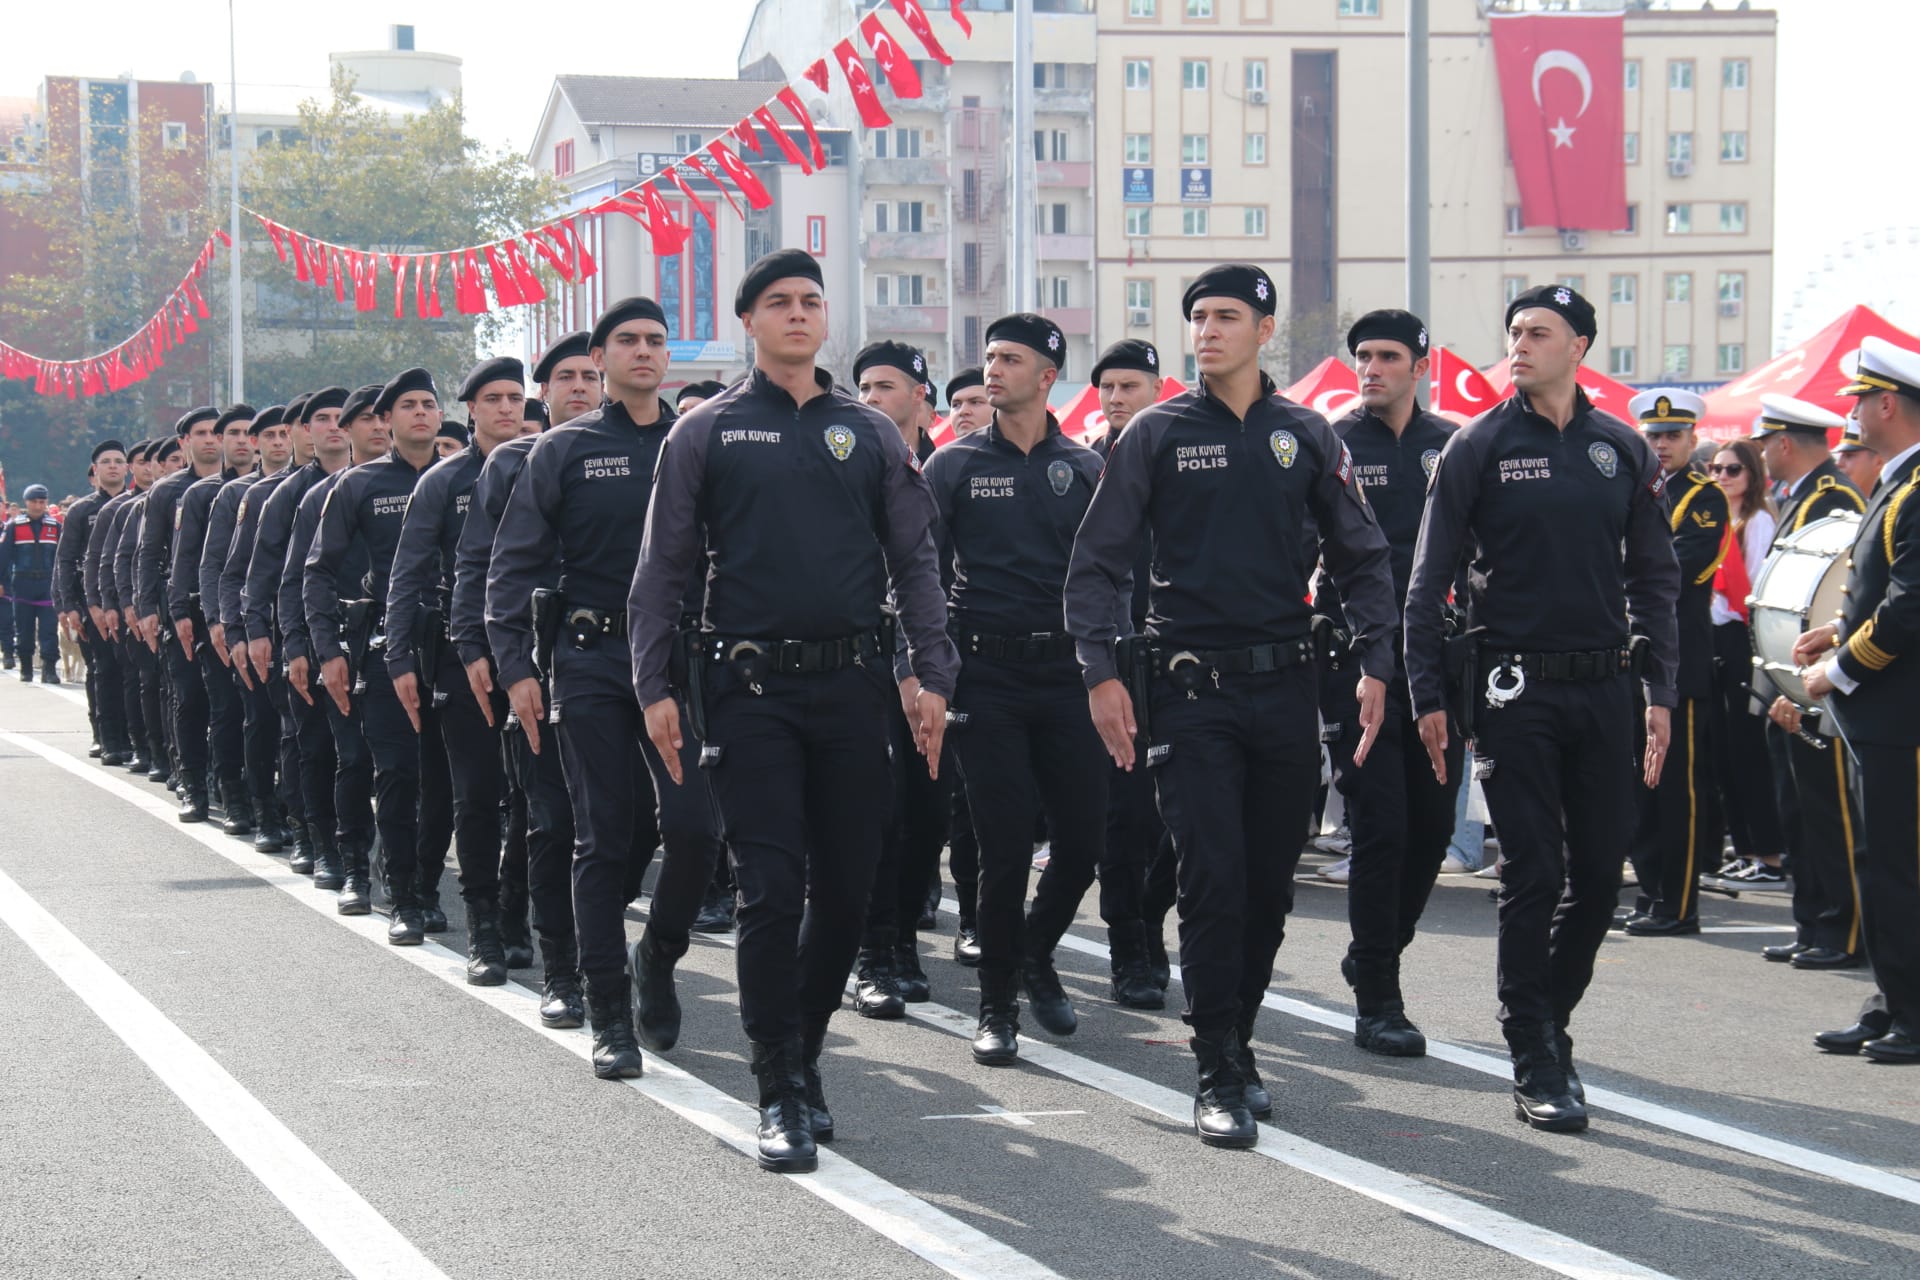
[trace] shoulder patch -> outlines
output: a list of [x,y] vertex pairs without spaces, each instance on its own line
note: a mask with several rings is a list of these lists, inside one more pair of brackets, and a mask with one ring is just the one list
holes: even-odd
[[1698,485],[1704,485],[1712,483],[1709,477],[1705,474],[1697,470],[1690,469],[1687,474],[1690,481]]

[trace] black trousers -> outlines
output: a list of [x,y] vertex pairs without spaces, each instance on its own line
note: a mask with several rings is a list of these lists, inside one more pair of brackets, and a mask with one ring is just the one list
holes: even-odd
[[195,659],[206,700],[211,769],[224,787],[240,787],[245,767],[244,713],[237,683],[228,667],[220,663],[209,642],[197,629]]
[[1401,1000],[1400,958],[1414,937],[1451,838],[1464,749],[1458,734],[1451,735],[1446,758],[1448,782],[1436,781],[1412,711],[1403,677],[1389,686],[1385,718],[1365,765],[1354,766],[1350,759],[1361,738],[1358,704],[1351,687],[1357,681],[1342,671],[1348,708],[1340,723],[1346,766],[1344,790],[1352,847],[1347,899],[1357,1007],[1362,1016],[1378,1012],[1387,1004]]
[[951,751],[944,752],[940,779],[931,778],[914,744],[904,713],[889,716],[890,804],[882,855],[876,869],[868,910],[865,945],[879,945],[887,938],[898,944],[914,945],[918,920],[931,881],[937,871],[940,852],[946,842],[952,808]]
[[[250,687],[240,685],[229,669],[223,668],[232,684],[242,717],[242,770],[247,791],[254,803],[258,820],[264,824],[270,819],[278,796],[276,786],[282,735],[280,715],[270,689],[255,679]],[[237,660],[247,661],[242,653]]]
[[131,749],[133,738],[129,728],[119,645],[102,637],[88,616],[82,625],[82,645],[87,661],[87,688],[98,740],[104,750],[123,753]]
[[[1077,662],[1067,659],[1035,664],[971,657],[964,659],[954,699],[953,750],[961,762],[981,855],[976,920],[983,969],[1011,973],[1028,954],[1049,955],[1070,924],[1104,856],[1110,766],[1091,719]],[[1044,811],[1050,833],[1051,857],[1028,919],[1026,901],[1036,822]]]
[[365,692],[354,697],[355,719],[362,721],[364,742],[371,764],[375,822],[395,910],[423,905],[423,894],[430,894],[437,883],[437,869],[429,872],[435,860],[421,857],[421,741],[395,694],[385,663],[376,656],[366,661]]
[[574,814],[573,911],[583,973],[619,973],[627,967],[624,909],[635,894],[657,843],[667,852],[655,887],[650,924],[665,939],[684,939],[703,899],[718,852],[717,825],[691,732],[684,733],[683,785],[672,785],[645,731],[642,711],[632,688],[630,652],[625,644],[610,640],[580,650],[564,643],[556,652],[552,719]]
[[151,677],[151,671],[158,659],[144,643],[130,637],[123,630],[117,643],[121,658],[120,668],[123,681],[123,699],[129,734],[139,751],[151,762],[165,762],[168,758],[158,707],[157,684]]
[[[533,930],[549,948],[571,942],[575,936],[572,885],[575,826],[560,750],[550,726],[543,735],[543,750],[534,754],[517,720],[501,719],[510,777],[525,799],[527,815],[526,880]],[[502,715],[496,704],[496,718]]]
[[13,619],[14,647],[23,670],[31,668],[37,639],[42,667],[51,670],[57,667],[59,659],[58,632],[58,616],[52,604],[36,604],[13,600]]
[[[276,794],[287,815],[314,829],[308,815],[307,784],[303,769],[299,724],[293,704],[300,701],[292,694],[283,674],[276,654],[271,664],[266,690],[278,732],[278,749],[276,771]],[[331,807],[329,803],[325,826],[316,828],[329,836],[333,830]],[[322,725],[322,734],[329,749],[332,744]]]
[[453,778],[441,728],[442,711],[428,690],[421,689],[421,730],[414,738],[419,771],[416,882],[423,904],[438,904],[438,887],[444,873],[455,830]]
[[161,659],[165,664],[171,686],[171,709],[174,728],[174,745],[180,768],[205,782],[209,761],[209,698],[198,659],[184,651],[164,618],[161,622]]
[[507,788],[499,726],[504,720],[501,694],[494,692],[494,727],[490,727],[461,675],[462,669],[449,645],[441,656],[440,672],[447,699],[433,715],[439,742],[430,744],[423,734],[422,752],[439,749],[450,774],[453,839],[461,897],[468,903],[496,901],[499,895],[501,863],[501,802]]
[[1099,872],[1101,917],[1110,925],[1145,919],[1144,902],[1148,870],[1166,834],[1155,800],[1152,777],[1143,766],[1129,771],[1110,766],[1108,774],[1108,799],[1104,856]]
[[1866,840],[1859,859],[1860,893],[1867,953],[1892,1022],[1909,1034],[1920,1034],[1920,912],[1920,748],[1856,742],[1854,746],[1859,768],[1858,787]]
[[1697,919],[1699,875],[1716,870],[1720,860],[1723,828],[1718,794],[1712,776],[1715,716],[1712,700],[1682,697],[1672,713],[1669,747],[1659,784],[1653,791],[1637,788],[1641,818],[1638,836],[1632,843],[1631,858],[1640,887],[1635,910],[1658,918],[1687,921]]
[[1733,622],[1715,626],[1715,721],[1712,738],[1715,781],[1721,799],[1726,825],[1737,856],[1748,858],[1776,857],[1786,850],[1767,746],[1768,720],[1753,710],[1750,632],[1745,623]]
[[1824,739],[1824,750],[1769,723],[1766,738],[1791,863],[1792,909],[1799,943],[1857,954],[1861,946],[1859,883],[1856,862],[1863,855],[1862,816],[1853,784],[1854,765],[1840,739]]
[[332,734],[334,771],[330,781],[336,837],[343,852],[371,851],[375,834],[374,797],[374,760],[366,737],[364,696],[350,704],[351,714],[343,715],[316,677],[312,693]]
[[1502,1022],[1566,1024],[1590,983],[1598,950],[1610,927],[1625,858],[1635,823],[1635,714],[1639,702],[1627,678],[1585,683],[1533,680],[1518,699],[1498,709],[1483,708],[1477,728],[1474,765],[1501,841],[1497,978]]
[[800,1036],[806,1017],[826,1017],[839,1008],[854,960],[885,832],[886,807],[875,802],[889,787],[887,715],[898,714],[898,693],[888,672],[854,665],[835,672],[769,676],[755,695],[729,667],[707,671],[708,740],[719,754],[708,774],[738,884],[737,963],[743,1025],[750,1041],[775,1044]]
[[1267,987],[1293,900],[1293,879],[1318,789],[1320,751],[1315,666],[1304,664],[1273,673],[1221,676],[1217,685],[1209,678],[1189,696],[1161,678],[1152,691],[1148,762],[1177,858],[1180,958],[1188,1024],[1209,1035],[1252,1022]]
[[[964,784],[964,768],[949,745],[944,752],[952,766],[953,773],[949,844],[949,871],[954,884],[961,926],[969,929],[976,925],[979,873],[979,848]],[[943,764],[943,775],[948,771]]]

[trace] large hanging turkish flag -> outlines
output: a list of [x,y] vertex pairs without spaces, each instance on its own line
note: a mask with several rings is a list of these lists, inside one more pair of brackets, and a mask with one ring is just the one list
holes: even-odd
[[1489,17],[1505,115],[1507,141],[1521,199],[1522,219],[1526,226],[1618,231],[1626,229],[1627,213],[1623,148],[1623,14],[1552,13]]

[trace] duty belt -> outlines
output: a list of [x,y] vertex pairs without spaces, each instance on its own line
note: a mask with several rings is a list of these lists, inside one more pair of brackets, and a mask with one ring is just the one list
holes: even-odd
[[1516,667],[1530,679],[1567,682],[1593,682],[1629,674],[1632,668],[1632,649],[1623,647],[1564,653],[1518,653],[1495,650],[1489,653],[1486,664],[1490,667]]
[[628,616],[624,610],[607,611],[575,606],[566,610],[562,621],[563,629],[578,645],[591,635],[623,638],[628,635]]
[[1194,674],[1261,674],[1273,672],[1311,661],[1316,656],[1312,634],[1286,641],[1218,651],[1178,650],[1156,645],[1153,650],[1155,668],[1177,678],[1191,670]]
[[866,659],[879,659],[883,651],[877,632],[868,631],[849,636],[816,641],[747,639],[708,635],[700,638],[701,652],[706,661],[742,663],[758,668],[766,674],[797,674],[834,672]]
[[1021,636],[1006,636],[964,629],[956,632],[956,640],[962,656],[976,656],[1007,661],[1036,663],[1062,660],[1075,656],[1075,644],[1072,635],[1056,632],[1042,632]]

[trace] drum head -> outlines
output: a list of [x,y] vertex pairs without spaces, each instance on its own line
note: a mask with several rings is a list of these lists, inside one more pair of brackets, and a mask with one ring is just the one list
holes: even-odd
[[1775,547],[1756,576],[1750,602],[1750,623],[1756,666],[1756,690],[1769,702],[1774,691],[1787,697],[1805,711],[1817,706],[1792,664],[1793,645],[1802,633],[1838,619],[1844,605],[1844,585],[1848,576],[1846,557],[1859,531],[1860,516],[1849,513],[1823,518],[1786,537]]

